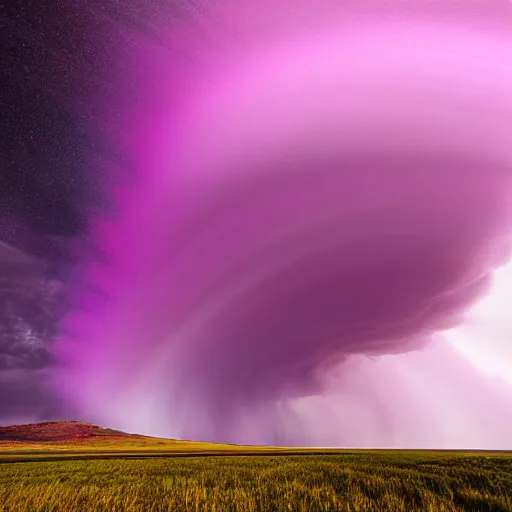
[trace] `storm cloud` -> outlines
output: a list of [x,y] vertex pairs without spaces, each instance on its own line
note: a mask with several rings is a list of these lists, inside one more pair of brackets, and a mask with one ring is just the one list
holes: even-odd
[[[512,153],[508,139],[512,124],[510,36],[468,23],[437,23],[429,17],[408,16],[385,20],[362,15],[354,25],[317,10],[308,25],[282,16],[286,1],[257,11],[261,16],[244,32],[247,13],[235,10],[210,17],[224,22],[203,39],[183,29],[181,43],[199,57],[191,61],[169,48],[152,47],[151,60],[182,74],[166,89],[160,85],[148,105],[170,107],[151,110],[122,127],[134,165],[134,184],[118,192],[119,211],[115,218],[94,220],[93,234],[106,259],[84,263],[83,274],[101,294],[77,289],[77,308],[64,324],[71,334],[61,337],[53,352],[61,364],[53,381],[68,404],[94,419],[140,429],[219,440],[231,440],[244,413],[302,397],[324,393],[329,375],[355,356],[381,356],[423,349],[433,335],[459,325],[467,309],[488,290],[494,270],[509,260],[511,243]],[[237,45],[210,44],[215,30],[238,34]],[[313,10],[313,3],[301,2],[298,12],[304,15]]]

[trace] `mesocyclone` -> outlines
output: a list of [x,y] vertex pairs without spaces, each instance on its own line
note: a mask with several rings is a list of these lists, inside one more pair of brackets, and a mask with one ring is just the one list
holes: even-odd
[[[96,229],[97,243],[108,256],[108,264],[89,263],[83,268],[108,300],[98,301],[78,292],[84,308],[69,319],[76,336],[61,339],[55,350],[65,365],[60,372],[73,402],[82,410],[108,423],[216,440],[243,439],[243,415],[301,398],[325,393],[327,379],[357,356],[385,356],[423,348],[435,334],[459,325],[466,311],[488,290],[494,270],[508,261],[511,238],[512,152],[508,139],[512,126],[510,39],[467,25],[442,24],[419,17],[381,18],[361,16],[353,22],[320,19],[279,30],[265,20],[238,46],[203,49],[198,59],[179,67],[183,74],[173,90],[176,106],[168,120],[169,141],[157,150],[143,143],[137,151],[140,166],[133,192],[119,196],[120,214],[115,222]],[[223,12],[222,21],[238,28],[236,14]],[[189,47],[202,49],[197,35]],[[265,38],[261,27],[273,27]]]

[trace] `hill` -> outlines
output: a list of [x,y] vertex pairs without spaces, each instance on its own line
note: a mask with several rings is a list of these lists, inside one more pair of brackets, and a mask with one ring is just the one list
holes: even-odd
[[269,447],[248,447],[234,445],[151,437],[137,434],[132,434],[95,425],[87,422],[67,421],[48,422],[0,427],[0,458],[12,455],[16,452],[44,453],[49,452],[71,453],[100,452],[175,453],[181,453],[251,451],[259,451]]
[[17,443],[65,443],[89,440],[119,442],[134,440],[153,439],[134,434],[130,434],[120,431],[101,427],[89,423],[70,421],[68,422],[48,422],[0,427],[0,443]]

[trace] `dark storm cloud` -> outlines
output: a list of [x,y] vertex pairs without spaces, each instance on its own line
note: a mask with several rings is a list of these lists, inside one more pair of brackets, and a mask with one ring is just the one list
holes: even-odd
[[17,401],[29,418],[31,406],[36,410],[46,400],[53,401],[40,387],[44,385],[42,375],[55,364],[48,350],[58,333],[62,312],[74,304],[67,292],[70,280],[76,279],[72,268],[83,258],[101,257],[89,241],[90,213],[111,212],[116,209],[109,201],[109,188],[123,183],[130,173],[130,164],[112,141],[111,125],[124,122],[125,109],[118,99],[131,97],[130,84],[121,83],[114,77],[122,75],[124,63],[122,57],[131,53],[138,44],[126,37],[126,31],[141,33],[151,39],[154,21],[158,19],[187,16],[187,2],[176,3],[135,1],[131,2],[102,1],[74,2],[25,0],[4,5],[0,17],[0,358],[0,418],[16,407]]
[[57,332],[58,322],[64,306],[64,296],[62,283],[45,275],[46,267],[42,262],[4,243],[0,243],[0,422],[10,417],[17,418],[39,419],[44,418],[49,407],[53,410],[57,402],[46,389],[44,381],[48,371],[54,364],[49,348]]
[[[56,2],[41,3],[28,1],[12,4],[4,15],[1,32],[2,63],[0,74],[2,113],[0,128],[2,135],[0,146],[3,172],[0,176],[0,198],[3,216],[14,217],[30,228],[31,232],[39,236],[50,234],[73,236],[82,233],[84,222],[80,215],[79,200],[85,181],[84,163],[87,140],[85,126],[73,113],[72,97],[83,93],[78,86],[81,72],[78,61],[81,48],[65,16],[71,16]],[[9,237],[4,228],[0,236]]]
[[56,402],[45,389],[44,381],[54,362],[48,350],[57,335],[60,318],[66,304],[65,282],[77,257],[75,243],[86,236],[88,208],[102,201],[97,181],[89,161],[94,149],[101,146],[93,132],[95,124],[95,105],[92,99],[109,58],[108,50],[100,51],[104,36],[98,37],[97,15],[84,8],[57,1],[40,2],[30,0],[5,4],[0,19],[0,319],[0,421],[10,418],[41,419],[54,410]]
[[47,389],[46,382],[49,371],[56,363],[48,350],[57,333],[58,323],[64,307],[63,283],[45,276],[45,266],[40,262],[10,247],[0,243],[0,422],[24,420],[29,421],[49,418],[57,409],[58,402]]
[[32,370],[10,369],[0,371],[0,425],[60,419],[67,419],[58,401],[48,390],[46,386],[46,381],[48,377],[48,370]]

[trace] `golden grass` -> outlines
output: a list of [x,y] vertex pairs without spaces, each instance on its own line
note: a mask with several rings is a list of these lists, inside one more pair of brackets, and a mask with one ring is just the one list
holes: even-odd
[[344,454],[204,457],[145,457],[141,452],[136,460],[72,460],[44,461],[34,462],[0,463],[0,511],[49,512],[53,511],[156,512],[161,511],[272,512],[385,511],[408,512],[512,511],[512,458],[508,456],[436,452],[370,452],[361,451]]

